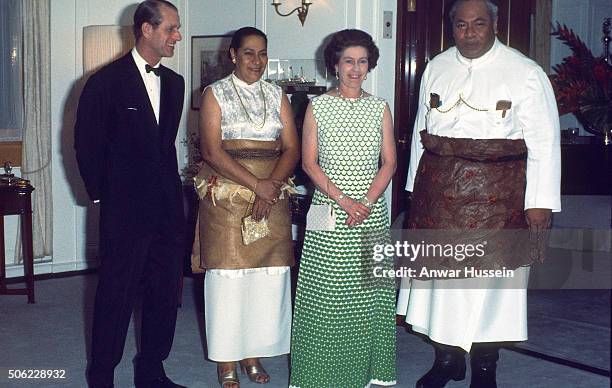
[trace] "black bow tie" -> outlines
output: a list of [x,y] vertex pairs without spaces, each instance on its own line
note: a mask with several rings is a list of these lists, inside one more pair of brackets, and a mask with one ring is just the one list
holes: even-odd
[[161,72],[159,67],[156,68],[151,66],[148,64],[146,64],[145,67],[146,72],[148,73],[152,72],[157,76],[159,77]]

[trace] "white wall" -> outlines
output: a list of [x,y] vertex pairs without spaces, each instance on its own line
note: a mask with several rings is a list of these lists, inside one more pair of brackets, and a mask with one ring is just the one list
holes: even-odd
[[[54,249],[53,256],[35,266],[35,273],[61,272],[88,268],[96,263],[97,241],[97,207],[89,203],[77,170],[72,144],[76,106],[82,85],[82,28],[88,25],[112,24],[129,25],[137,2],[128,0],[52,0],[51,5],[51,74],[53,178],[53,237]],[[365,86],[367,90],[386,99],[393,111],[395,68],[395,25],[393,29],[393,39],[382,40],[382,14],[384,10],[396,11],[396,0],[314,0],[303,28],[295,15],[285,18],[277,16],[269,0],[173,0],[181,16],[183,41],[177,48],[174,59],[164,59],[164,64],[185,76],[186,85],[191,85],[190,65],[190,36],[224,34],[246,25],[258,27],[268,34],[270,58],[314,58],[324,38],[332,32],[346,28],[360,28],[372,34],[380,49],[381,55],[378,67],[369,76]],[[181,166],[186,162],[187,151],[181,142],[189,131],[197,130],[197,112],[190,109],[190,93],[187,89],[184,113],[177,142]],[[6,224],[6,236],[7,258],[13,258],[17,222],[10,217]],[[6,275],[10,277],[23,275],[21,266],[8,266]],[[287,0],[283,11],[298,4],[299,0]]]
[[[595,56],[599,56],[603,53],[602,36],[602,24],[605,17],[612,17],[612,0],[583,0],[579,1],[571,0],[553,0],[552,15],[551,19],[554,26],[558,22],[565,25],[574,31],[579,38],[589,47]],[[560,41],[555,38],[551,40],[551,66],[561,62],[563,58],[571,55],[570,49]],[[572,113],[561,116],[560,120],[561,128],[564,129],[571,127],[576,127],[580,128],[580,135],[589,135],[578,122]]]
[[[295,59],[322,59],[321,46],[324,39],[335,31],[347,28],[357,28],[365,30],[373,36],[380,50],[381,55],[378,66],[368,77],[365,87],[368,91],[387,99],[393,113],[395,78],[395,26],[393,26],[393,39],[382,39],[383,11],[392,11],[395,17],[397,0],[315,0],[309,10],[305,25],[301,26],[296,14],[286,17],[278,16],[268,0],[255,0],[251,2],[235,0],[225,1],[190,1],[187,7],[189,35],[212,35],[225,34],[244,26],[256,26],[268,35],[268,58]],[[187,114],[187,127],[190,132],[197,132],[197,111],[189,110]],[[297,0],[286,0],[280,10],[286,13],[301,2]],[[187,153],[184,147],[181,156],[183,164],[187,162]],[[186,73],[186,83],[190,85],[191,75]]]

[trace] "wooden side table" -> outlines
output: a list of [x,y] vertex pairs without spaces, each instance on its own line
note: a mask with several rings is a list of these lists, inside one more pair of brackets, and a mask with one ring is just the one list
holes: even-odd
[[[0,295],[28,295],[28,303],[35,303],[34,291],[33,256],[31,194],[34,189],[30,184],[6,184],[2,183],[0,186],[0,289]],[[6,282],[5,259],[4,224],[4,215],[20,215],[21,237],[22,242],[24,271],[26,288],[7,288]]]

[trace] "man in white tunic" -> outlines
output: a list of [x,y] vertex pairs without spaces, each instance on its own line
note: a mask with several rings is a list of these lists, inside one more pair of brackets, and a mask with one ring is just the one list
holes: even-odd
[[[481,174],[479,184],[470,186],[474,200],[460,203],[446,203],[447,209],[452,209],[450,224],[436,224],[435,215],[423,222],[412,223],[411,228],[453,229],[460,222],[465,229],[474,227],[490,228],[489,216],[479,215],[478,209],[494,206],[498,202],[495,189],[500,193],[519,193],[519,208],[502,214],[502,228],[521,229],[521,223],[535,233],[549,227],[552,212],[560,212],[560,155],[558,114],[554,95],[547,76],[537,64],[517,51],[497,41],[497,7],[488,0],[459,0],[453,5],[450,14],[456,45],[434,58],[425,69],[421,83],[419,107],[415,124],[406,190],[413,192],[413,213],[430,215],[439,212],[440,202],[428,201],[444,190],[464,185],[463,180],[479,174],[490,166],[510,163],[506,169],[497,171],[498,176],[493,183],[487,174]],[[443,387],[451,380],[465,379],[465,352],[470,352],[472,372],[471,387],[496,387],[495,372],[500,341],[522,341],[527,339],[526,308],[526,288],[531,260],[514,257],[515,276],[510,285],[507,278],[488,278],[483,288],[483,279],[466,278],[458,279],[413,280],[400,291],[397,310],[416,331],[426,335],[432,340],[436,358],[433,366],[417,383],[416,387]],[[434,160],[445,160],[444,152],[462,148],[467,156],[451,155],[458,163],[451,174],[442,162],[437,164]],[[495,163],[488,163],[494,150],[506,150]],[[495,269],[509,264],[503,263],[485,263]],[[447,201],[453,201],[454,196],[445,196]],[[467,221],[459,219],[468,216],[473,219]],[[444,150],[437,155],[436,146]],[[417,192],[420,202],[415,206]],[[481,192],[487,193],[483,202]],[[487,155],[480,158],[480,150]]]

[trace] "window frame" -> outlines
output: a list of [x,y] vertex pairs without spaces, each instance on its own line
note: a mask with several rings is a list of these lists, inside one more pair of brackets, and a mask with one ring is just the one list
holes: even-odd
[[[23,137],[25,128],[25,118],[23,116],[21,128],[21,140],[0,140],[0,167],[7,161],[10,161],[13,166],[21,168],[22,162]],[[21,96],[23,106],[24,102],[23,79],[24,63],[23,52],[23,25],[22,27],[22,37],[21,46],[18,52],[20,57],[20,70],[19,68],[22,94]],[[23,15],[24,9],[22,5],[19,9],[20,16],[23,21]]]

